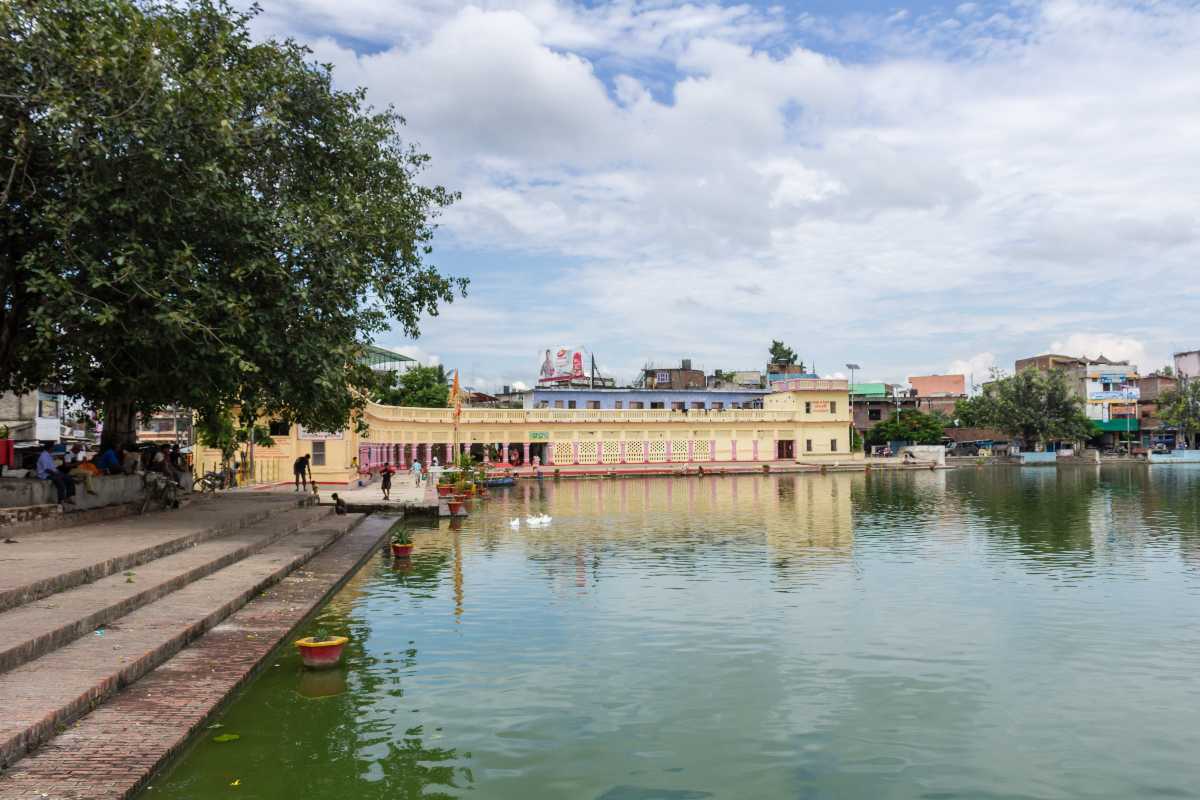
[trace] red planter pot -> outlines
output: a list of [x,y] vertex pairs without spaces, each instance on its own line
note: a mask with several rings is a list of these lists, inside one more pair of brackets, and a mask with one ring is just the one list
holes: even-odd
[[399,543],[392,543],[391,546],[392,556],[399,558],[406,558],[410,557],[413,551],[414,543],[401,544]]
[[317,641],[312,637],[308,637],[295,641],[305,666],[318,669],[336,666],[340,662],[344,648],[350,639],[343,636],[336,636],[327,640]]
[[447,484],[439,484],[436,488],[439,497],[448,497],[453,494],[454,490],[453,485]]
[[458,515],[462,512],[464,505],[464,501],[460,498],[456,498],[448,500],[448,505],[451,515]]

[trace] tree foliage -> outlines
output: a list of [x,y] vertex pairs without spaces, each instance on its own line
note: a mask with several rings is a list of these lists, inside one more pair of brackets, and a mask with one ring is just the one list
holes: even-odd
[[[1094,433],[1093,425],[1084,412],[1083,402],[1070,388],[1066,375],[1060,370],[1027,370],[1011,376],[1000,378],[988,384],[983,394],[971,400],[964,410],[973,425],[996,428],[1021,439],[1025,446],[1059,440],[1076,441],[1087,439]],[[956,403],[956,415],[961,410]]]
[[[229,461],[241,446],[250,443],[251,429],[248,424],[236,424],[231,414],[218,411],[214,413],[201,415],[197,420],[195,426],[196,437],[200,444],[220,451],[225,462]],[[268,427],[255,423],[253,427],[254,441],[257,446],[270,447],[274,444]]]
[[804,362],[798,362],[798,357],[795,351],[778,340],[772,340],[769,350],[770,358],[770,363],[785,365],[798,364],[800,372],[804,372]]
[[1188,442],[1193,442],[1196,434],[1200,429],[1200,380],[1187,380],[1181,388],[1165,392],[1159,397],[1157,415],[1163,421],[1179,430]]
[[361,361],[362,347],[394,319],[408,335],[467,285],[426,263],[437,213],[455,199],[450,191],[417,183],[428,157],[399,140],[401,116],[365,107],[363,91],[334,90],[329,67],[310,63],[310,52],[293,42],[252,42],[247,26],[251,15],[232,10],[225,0],[20,0],[0,7],[0,391],[51,384],[105,409],[105,440],[133,428],[134,414],[173,404],[208,412],[237,405],[317,429],[340,430],[358,407],[373,375]]
[[415,366],[399,374],[391,373],[387,384],[376,390],[374,400],[382,404],[411,407],[442,408],[447,406],[449,390],[443,365],[434,366]]
[[867,439],[870,444],[884,444],[894,441],[906,441],[913,444],[928,445],[941,443],[944,434],[945,420],[940,414],[915,411],[904,411],[876,425],[868,431]]

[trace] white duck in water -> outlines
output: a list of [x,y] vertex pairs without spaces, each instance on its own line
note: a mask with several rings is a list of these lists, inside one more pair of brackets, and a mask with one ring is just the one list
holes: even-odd
[[531,516],[526,518],[526,524],[531,527],[539,527],[547,525],[553,520],[549,515],[543,514],[538,516]]
[[509,524],[512,529],[519,529],[520,525],[520,518],[512,518]]

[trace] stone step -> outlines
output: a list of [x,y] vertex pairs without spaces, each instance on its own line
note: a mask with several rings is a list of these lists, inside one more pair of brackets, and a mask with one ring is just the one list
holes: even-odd
[[5,769],[60,730],[160,664],[350,530],[362,517],[350,515],[325,517],[320,522],[285,537],[250,556],[125,615],[107,626],[102,634],[83,637],[0,676],[0,767]]
[[261,550],[281,537],[316,522],[330,513],[330,509],[313,507],[289,508],[285,511],[231,533],[193,545],[173,554],[140,565],[134,570],[114,574],[0,613],[0,630],[6,633],[0,640],[0,674],[41,656],[126,614]]
[[105,522],[100,537],[94,524],[12,536],[16,543],[0,543],[0,612],[126,570],[179,551],[187,547],[240,529],[301,505],[311,504],[311,498],[298,499],[284,495],[223,495],[216,497],[198,498],[183,508]]

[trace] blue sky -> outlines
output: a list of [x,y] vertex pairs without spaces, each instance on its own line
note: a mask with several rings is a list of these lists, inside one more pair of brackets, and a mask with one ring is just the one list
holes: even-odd
[[366,85],[373,104],[394,104],[408,119],[407,135],[434,157],[426,179],[463,192],[463,199],[443,217],[434,259],[446,271],[472,278],[471,294],[424,323],[419,341],[395,335],[380,342],[461,369],[466,381],[482,389],[534,378],[541,350],[564,344],[594,351],[603,370],[627,380],[647,361],[663,364],[687,357],[709,369],[761,368],[770,339],[784,339],[826,375],[858,361],[866,378],[897,380],[927,372],[965,371],[982,380],[990,366],[1044,350],[1135,359],[1144,370],[1166,364],[1171,350],[1200,347],[1200,289],[1194,276],[1200,255],[1196,194],[1200,174],[1200,9],[1195,2],[1094,0],[934,3],[834,2],[745,4],[512,0],[507,2],[290,0],[265,3],[254,28],[262,36],[292,36],[309,44],[342,86]]

